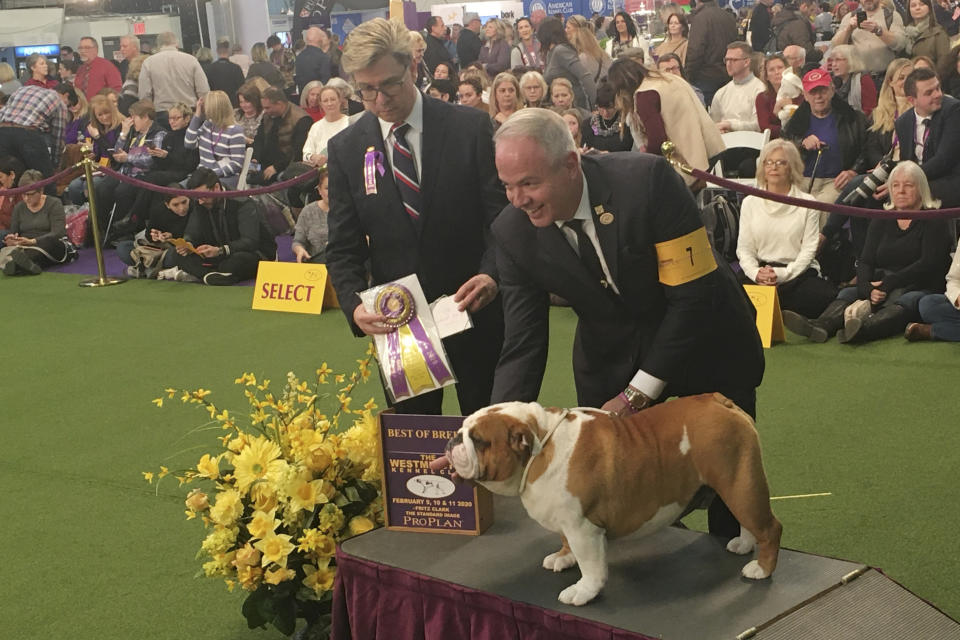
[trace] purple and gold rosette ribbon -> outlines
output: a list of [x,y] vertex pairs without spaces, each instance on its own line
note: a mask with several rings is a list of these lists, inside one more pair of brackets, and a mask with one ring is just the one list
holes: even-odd
[[365,195],[373,195],[377,193],[376,172],[383,176],[385,172],[384,161],[384,153],[377,151],[372,147],[368,147],[365,153],[363,167],[365,191]]
[[385,317],[384,323],[396,329],[386,336],[386,358],[388,365],[390,382],[395,398],[413,396],[441,386],[453,377],[428,335],[417,313],[415,300],[410,290],[399,284],[394,283],[383,286],[377,294],[374,303],[375,310]]

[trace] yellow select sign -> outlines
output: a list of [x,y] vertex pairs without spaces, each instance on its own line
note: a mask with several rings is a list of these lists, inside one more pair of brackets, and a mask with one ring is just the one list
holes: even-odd
[[744,285],[744,288],[757,311],[756,322],[758,331],[764,348],[770,348],[773,344],[785,341],[784,328],[777,290],[776,286]]
[[321,314],[327,282],[326,265],[320,264],[260,261],[252,305],[253,309],[314,314]]

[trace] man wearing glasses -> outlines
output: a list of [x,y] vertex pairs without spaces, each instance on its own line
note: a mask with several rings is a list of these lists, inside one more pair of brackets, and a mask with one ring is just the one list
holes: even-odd
[[[415,85],[416,72],[409,33],[403,25],[381,19],[361,23],[348,37],[341,62],[344,70],[351,73],[366,110],[356,123],[330,140],[328,161],[330,202],[327,266],[339,301],[356,336],[390,332],[382,316],[364,309],[357,294],[371,286],[416,273],[429,302],[443,295],[451,296],[472,316],[473,328],[443,340],[458,380],[457,392],[464,415],[489,404],[493,375],[502,342],[502,318],[493,247],[490,242],[490,223],[507,203],[494,166],[491,121],[486,113],[442,102],[420,94]],[[400,402],[394,407],[402,413],[441,413],[442,390]]]
[[753,74],[750,66],[753,49],[745,42],[734,42],[729,45],[724,58],[727,74],[731,77],[731,81],[716,92],[710,107],[710,114],[721,133],[743,130],[748,131],[760,131],[756,108],[756,96],[765,90],[765,84]]
[[110,87],[120,93],[122,81],[118,68],[106,59],[99,56],[99,48],[96,40],[91,37],[82,37],[77,48],[82,63],[76,75],[75,82],[76,88],[83,91],[89,100],[105,87]]

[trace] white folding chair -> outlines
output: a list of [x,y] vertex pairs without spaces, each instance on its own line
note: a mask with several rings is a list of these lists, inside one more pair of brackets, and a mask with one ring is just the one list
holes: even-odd
[[246,148],[242,169],[239,175],[237,186],[237,190],[247,190],[247,182],[246,182],[253,154],[253,148],[251,146]]

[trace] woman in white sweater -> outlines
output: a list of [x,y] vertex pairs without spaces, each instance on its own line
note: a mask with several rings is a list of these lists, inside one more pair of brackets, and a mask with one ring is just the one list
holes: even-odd
[[[747,196],[741,206],[737,254],[745,283],[777,287],[781,308],[795,312],[806,317],[818,317],[836,296],[836,291],[832,285],[820,277],[819,266],[815,258],[819,240],[819,214],[817,210],[783,204],[754,196]],[[757,181],[759,187],[776,194],[812,200],[812,196],[797,188],[803,177],[803,164],[796,146],[788,141],[778,139],[770,142],[762,149],[758,162]]]
[[303,148],[303,162],[316,167],[325,166],[327,159],[327,144],[332,137],[347,127],[349,123],[348,117],[341,109],[344,96],[339,88],[332,86],[325,86],[320,92],[320,105],[324,112],[325,116],[312,125]]

